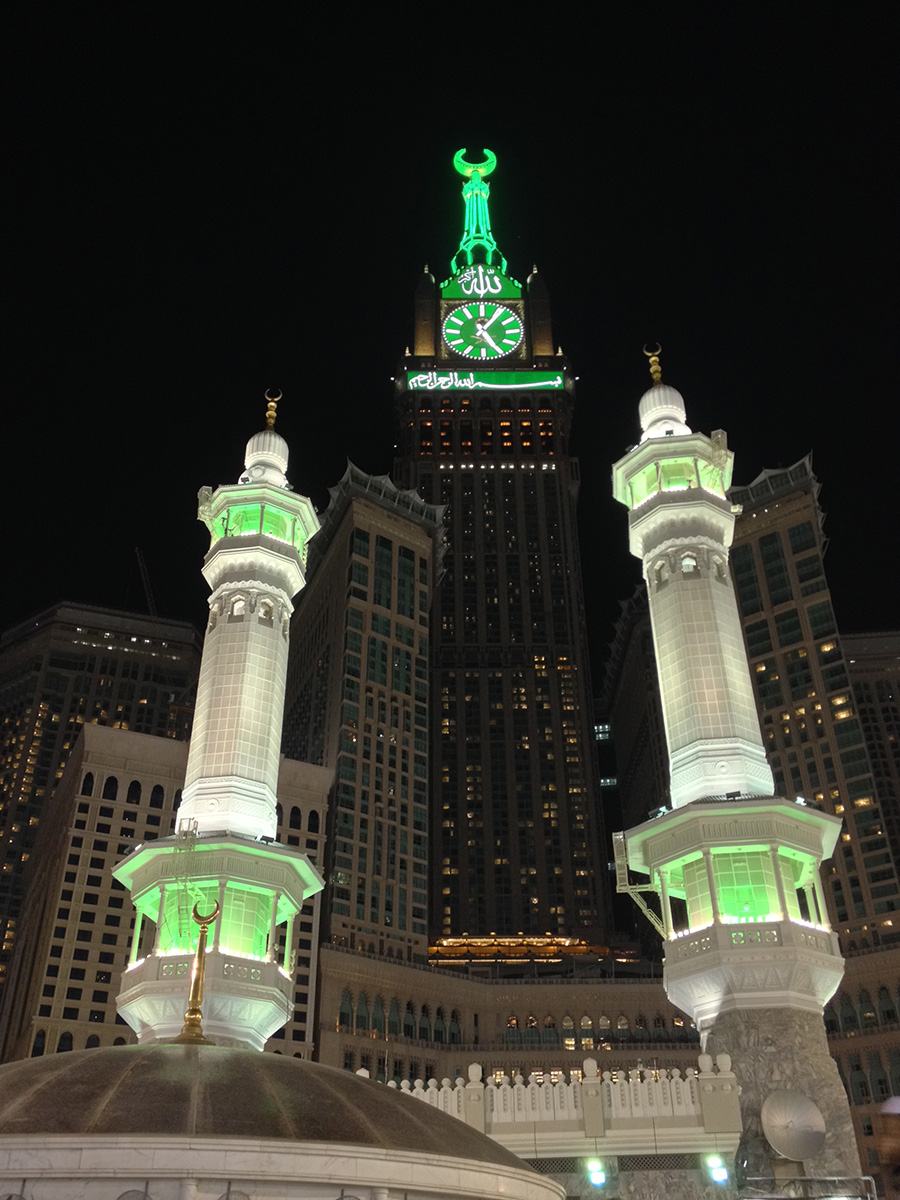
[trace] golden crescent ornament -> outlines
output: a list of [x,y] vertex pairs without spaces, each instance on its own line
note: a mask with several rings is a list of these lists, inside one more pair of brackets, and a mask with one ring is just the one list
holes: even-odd
[[646,344],[644,345],[643,350],[644,354],[649,358],[657,356],[661,353],[661,347],[659,343],[657,343],[655,349],[649,350]]
[[273,403],[277,403],[281,399],[283,394],[280,389],[275,396],[270,396],[267,388],[263,396],[268,402]]
[[198,910],[199,906],[195,902],[192,915],[195,922],[199,925],[208,925],[215,921],[219,914],[220,910],[217,899],[214,903],[214,907],[211,913],[207,915],[201,915]]

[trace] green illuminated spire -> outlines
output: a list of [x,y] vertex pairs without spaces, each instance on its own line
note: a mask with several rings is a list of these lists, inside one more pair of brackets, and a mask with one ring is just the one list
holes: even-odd
[[488,205],[490,186],[485,179],[496,167],[496,157],[490,150],[484,149],[485,161],[479,164],[468,163],[464,158],[465,150],[461,149],[454,156],[454,168],[467,179],[462,190],[465,207],[465,228],[459,249],[451,262],[452,271],[456,274],[477,262],[498,267],[501,273],[506,274],[507,264],[495,242],[491,232]]

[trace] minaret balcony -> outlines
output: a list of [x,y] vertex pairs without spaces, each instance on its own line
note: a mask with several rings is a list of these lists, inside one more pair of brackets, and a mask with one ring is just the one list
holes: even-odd
[[[206,952],[203,1016],[204,1033],[215,1043],[227,1045],[245,1045],[261,1051],[267,1039],[290,1018],[293,1011],[293,979],[280,962],[241,956],[211,946]],[[123,974],[121,991],[117,1003],[119,1012],[137,1032],[139,1042],[164,1041],[177,1036],[182,1029],[194,955],[181,953],[162,955],[154,953],[131,964]]]
[[809,1012],[820,1022],[822,1009],[837,989],[845,969],[837,937],[829,928],[801,920],[789,919],[747,923],[716,922],[706,927],[675,934],[665,942],[664,984],[669,997],[679,1008],[691,1014],[701,1034],[724,1012],[754,1008],[785,1007]]

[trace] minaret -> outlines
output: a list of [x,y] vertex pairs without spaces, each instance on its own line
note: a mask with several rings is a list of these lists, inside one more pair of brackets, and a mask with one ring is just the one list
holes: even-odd
[[[288,447],[274,428],[277,399],[267,395],[266,427],[247,442],[244,471],[236,485],[199,490],[199,515],[212,535],[202,571],[212,590],[183,799],[177,836],[137,846],[113,871],[130,891],[137,910],[131,962],[124,976],[118,1007],[142,1042],[172,1039],[183,1026],[185,986],[198,936],[192,913],[198,908],[219,913],[206,954],[204,1027],[212,1042],[261,1048],[292,1012],[291,927],[305,900],[323,888],[323,881],[304,853],[275,843],[277,786],[292,598],[304,587],[307,543],[320,526],[309,498],[295,495],[287,481]],[[156,930],[141,929],[149,920]]]
[[[820,863],[832,854],[840,829],[840,819],[772,795],[773,779],[764,755],[728,558],[736,513],[727,498],[733,459],[722,430],[709,437],[689,430],[682,395],[661,382],[658,349],[648,353],[654,383],[640,400],[641,442],[613,466],[614,496],[629,508],[630,551],[643,560],[670,760],[672,809],[614,839],[619,890],[632,893],[665,940],[665,987],[672,1002],[692,1015],[706,1052],[730,1052],[742,1086],[741,1103],[751,1170],[766,1174],[761,1106],[771,1092],[804,1093],[824,1116],[825,1141],[792,1170],[815,1176],[855,1175],[860,1167],[846,1097],[827,1044],[821,1012],[844,973],[837,940],[829,925],[819,873]],[[663,919],[646,908],[640,892],[658,892]],[[651,878],[638,887],[628,882],[628,867]]]

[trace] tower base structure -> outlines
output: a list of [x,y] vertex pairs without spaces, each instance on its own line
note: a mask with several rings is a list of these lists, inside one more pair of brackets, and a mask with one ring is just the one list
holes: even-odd
[[651,883],[636,888],[620,877],[619,890],[659,892],[665,953],[664,986],[671,1001],[694,1018],[706,1054],[730,1054],[740,1084],[746,1173],[771,1177],[778,1155],[763,1126],[762,1103],[775,1092],[801,1093],[817,1107],[825,1122],[825,1141],[797,1166],[797,1175],[821,1178],[857,1177],[860,1168],[847,1098],[828,1046],[821,1012],[841,981],[844,967],[837,940],[828,923],[819,873],[820,863],[832,853],[842,824],[839,819],[807,806],[775,797],[749,796],[745,798],[709,797],[666,813],[624,833],[628,867],[650,877]]
[[740,1104],[744,1133],[741,1145],[747,1157],[746,1174],[778,1175],[780,1162],[766,1140],[761,1114],[765,1098],[779,1091],[799,1092],[813,1100],[824,1118],[825,1140],[819,1153],[803,1162],[803,1172],[807,1177],[837,1179],[858,1176],[860,1169],[857,1145],[847,1098],[836,1064],[829,1050],[821,1016],[780,1005],[723,1011],[706,1033],[706,1050],[715,1057],[727,1049],[740,1087]]

